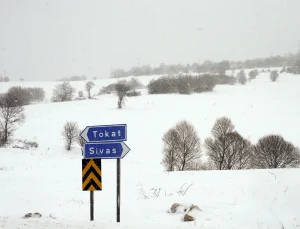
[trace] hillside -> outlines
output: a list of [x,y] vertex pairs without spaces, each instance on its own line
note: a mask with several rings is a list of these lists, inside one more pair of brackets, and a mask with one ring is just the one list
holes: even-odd
[[[211,129],[216,119],[222,116],[228,116],[240,133],[253,143],[266,134],[278,133],[295,145],[300,146],[300,130],[298,126],[300,114],[300,76],[282,73],[277,83],[270,82],[268,73],[261,73],[256,79],[245,85],[217,85],[213,92],[188,95],[149,95],[145,92],[142,96],[127,98],[124,110],[116,109],[117,99],[114,94],[98,96],[96,100],[90,100],[55,103],[49,102],[53,88],[58,82],[12,82],[0,85],[0,92],[4,92],[12,85],[43,87],[46,91],[46,102],[25,107],[26,121],[16,132],[14,138],[35,141],[40,145],[37,150],[24,150],[9,148],[0,148],[0,225],[4,228],[162,228],[246,228],[292,228],[300,227],[299,199],[300,185],[300,169],[231,171],[202,171],[165,173],[161,164],[162,136],[168,129],[181,120],[187,120],[194,125],[203,143],[204,139],[210,136]],[[65,121],[76,121],[81,128],[90,125],[103,125],[121,123],[126,123],[128,127],[128,139],[126,144],[132,149],[122,162],[121,211],[121,225],[115,223],[116,168],[114,160],[102,160],[103,191],[95,193],[95,222],[89,222],[89,193],[81,191],[81,148],[76,144],[70,153],[65,150],[61,131]],[[166,213],[174,202],[197,204],[203,210],[195,224],[181,222],[181,215]],[[114,79],[96,80],[95,93],[102,87],[116,81]],[[39,212],[44,216],[39,219],[21,219],[27,212]],[[180,196],[177,192],[183,184],[192,185],[184,196]],[[77,90],[84,90],[84,82],[72,82]],[[140,77],[142,83],[146,85],[153,77]],[[161,189],[159,196],[154,198],[152,188]]]

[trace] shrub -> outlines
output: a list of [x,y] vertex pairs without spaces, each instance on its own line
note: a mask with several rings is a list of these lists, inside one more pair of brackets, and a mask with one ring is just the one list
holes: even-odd
[[20,106],[28,105],[30,104],[31,96],[29,91],[24,88],[18,87],[12,87],[8,90],[7,95],[7,96],[15,102],[15,105]]
[[277,70],[274,70],[270,72],[270,80],[273,82],[277,81],[278,77],[279,79],[279,74]]
[[191,78],[187,76],[178,76],[176,79],[177,85],[177,89],[179,94],[191,94],[192,90],[191,88],[190,81]]
[[148,93],[151,94],[165,94],[174,93],[178,92],[176,79],[175,77],[167,76],[163,76],[165,77],[161,77],[155,80],[156,79],[151,80],[149,84],[148,85]]
[[83,91],[78,91],[78,96],[79,98],[83,98],[84,96]]
[[130,89],[131,90],[135,91],[136,89],[140,89],[144,87],[144,86],[139,80],[135,78],[131,78],[131,79],[127,84],[129,85]]
[[[151,80],[149,84],[148,85],[148,93],[151,94],[167,94],[171,93],[190,94],[193,92],[199,93],[208,91],[212,91],[213,89],[217,84],[218,79],[222,79],[222,76],[206,75],[202,75],[204,76],[179,76],[175,77],[167,76],[161,77],[155,80]],[[228,78],[223,80],[222,84],[223,82],[224,84],[227,79],[228,81]]]
[[53,91],[53,96],[51,100],[54,102],[60,102],[67,101],[71,101],[73,97],[76,90],[71,86],[69,82],[63,82],[62,84],[56,85],[55,89]]
[[38,143],[30,141],[24,140],[17,140],[12,147],[15,148],[17,148],[27,150],[35,148],[38,148]]
[[254,79],[256,79],[256,78],[259,74],[258,70],[253,70],[249,72],[249,81],[250,81]]
[[135,91],[130,91],[126,93],[126,96],[131,97],[137,96],[141,96],[141,92],[137,91],[133,90]]
[[128,85],[123,83],[118,83],[115,85],[115,89],[117,93],[118,99],[118,108],[122,108],[122,107],[124,104],[126,95],[130,89]]
[[246,84],[247,80],[246,75],[244,71],[245,70],[241,70],[237,75],[237,81],[241,84],[243,85]]
[[33,87],[35,88],[27,88],[25,89],[29,92],[30,96],[30,101],[33,102],[39,102],[44,100],[45,98],[45,92],[43,88]]
[[282,136],[278,135],[267,135],[259,140],[257,144],[255,145],[254,150],[254,163],[255,167],[264,169],[271,168],[277,168],[296,167],[300,165],[300,156],[299,149],[297,148],[291,143],[285,140]]

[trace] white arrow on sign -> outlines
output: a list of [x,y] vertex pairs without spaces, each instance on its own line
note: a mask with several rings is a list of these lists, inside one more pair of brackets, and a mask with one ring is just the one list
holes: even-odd
[[121,156],[122,159],[130,150],[130,148],[123,142],[121,142],[121,143],[123,150]]
[[105,143],[85,143],[83,148],[84,154],[84,158],[89,159],[94,158],[111,159],[124,158],[129,151],[130,151],[130,148],[123,142],[107,142]]
[[81,136],[87,143],[89,140],[89,139],[87,135],[89,129],[87,126],[81,134]]

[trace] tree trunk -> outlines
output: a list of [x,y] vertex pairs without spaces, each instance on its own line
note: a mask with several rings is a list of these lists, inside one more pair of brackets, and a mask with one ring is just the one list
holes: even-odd
[[4,134],[4,142],[5,144],[8,140],[8,123],[9,122],[5,121]]

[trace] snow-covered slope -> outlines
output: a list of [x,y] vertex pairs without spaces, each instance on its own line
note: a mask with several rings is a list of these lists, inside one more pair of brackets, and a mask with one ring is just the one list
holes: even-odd
[[[0,148],[0,225],[4,228],[157,228],[269,228],[295,228],[300,227],[299,195],[300,189],[300,169],[236,171],[207,171],[166,173],[160,163],[162,144],[161,138],[166,130],[184,118],[194,125],[202,141],[209,136],[213,124],[217,118],[225,115],[231,118],[238,131],[254,143],[265,134],[278,133],[296,145],[300,146],[300,129],[298,125],[300,118],[300,76],[282,74],[277,82],[271,84],[267,73],[259,75],[257,79],[246,85],[217,86],[213,92],[189,95],[146,95],[128,98],[124,110],[116,109],[117,99],[115,95],[104,95],[95,100],[77,101],[61,103],[43,103],[24,107],[27,118],[25,124],[16,131],[15,137],[39,142],[39,149],[27,151],[9,148]],[[70,153],[64,149],[61,131],[65,121],[77,121],[80,126],[124,123],[128,124],[128,140],[126,144],[132,149],[122,161],[121,212],[121,225],[115,224],[116,164],[114,160],[102,160],[103,191],[95,193],[95,222],[89,223],[89,193],[81,191],[81,151],[79,146],[75,146]],[[203,210],[195,224],[181,222],[182,215],[166,213],[174,202],[196,204]],[[44,217],[32,219],[21,219],[27,212],[40,212]],[[177,193],[182,185],[191,186],[185,195],[181,196]],[[160,190],[159,197],[153,196],[153,188]],[[51,91],[50,83],[43,83],[45,89]],[[98,80],[103,85],[107,84]]]

